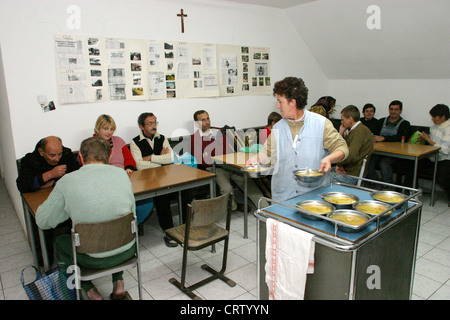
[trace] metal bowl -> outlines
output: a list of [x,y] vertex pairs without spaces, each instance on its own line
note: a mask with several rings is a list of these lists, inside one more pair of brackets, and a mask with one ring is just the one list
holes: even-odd
[[[341,192],[329,192],[320,195],[324,201],[329,203],[336,207],[336,209],[351,209],[354,203],[358,202],[361,199],[355,195],[347,193]],[[349,197],[352,201],[344,202],[344,201],[348,199]],[[342,202],[343,203],[338,203],[338,202]]]
[[304,169],[300,169],[293,171],[293,172],[297,180],[303,183],[318,183],[322,181],[326,174],[322,173],[324,172],[319,172],[318,170],[306,168],[302,168]]
[[[360,226],[367,222],[371,218],[367,214],[354,210],[346,209],[341,210],[337,210],[327,215],[327,217],[340,221],[343,224],[337,224],[339,229],[342,231],[351,233],[356,232],[363,230],[367,226],[361,227]],[[355,221],[359,219],[361,221]],[[354,224],[352,224],[352,220]]]
[[397,204],[403,201],[407,198],[407,196],[401,193],[393,191],[375,191],[370,194],[373,199],[393,205]]
[[259,178],[264,176],[271,175],[273,172],[273,167],[260,165],[258,164],[259,165],[252,166],[248,166],[241,169],[241,171],[243,171],[247,173],[251,178]]
[[[383,212],[391,208],[391,205],[387,203],[379,201],[369,200],[364,200],[353,204],[353,208],[358,211],[362,212],[369,215],[370,216],[378,216]],[[383,214],[382,218],[386,218],[392,214],[393,210],[390,210]]]
[[[296,206],[301,216],[307,219],[312,220],[321,220],[321,218],[311,213],[316,213],[317,215],[324,216],[334,211],[335,207],[332,205],[326,202],[318,200],[306,200],[297,203]],[[317,213],[310,210],[309,206],[316,206],[325,207],[325,209],[329,209],[330,210],[324,213]]]

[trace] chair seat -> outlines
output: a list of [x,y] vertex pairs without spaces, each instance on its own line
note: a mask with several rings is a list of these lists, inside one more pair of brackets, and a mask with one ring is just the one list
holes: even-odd
[[[214,224],[206,226],[191,226],[189,240],[189,249],[193,250],[197,250],[209,245],[227,237],[228,231]],[[174,227],[165,231],[167,235],[176,241],[180,243],[184,243],[186,225],[185,224],[178,226]]]
[[110,268],[100,269],[92,269],[81,267],[80,268],[80,280],[85,281],[93,280],[94,279],[101,277],[104,275],[108,275],[114,272],[114,273],[126,270],[133,266],[137,265],[137,258],[136,256],[120,264]]

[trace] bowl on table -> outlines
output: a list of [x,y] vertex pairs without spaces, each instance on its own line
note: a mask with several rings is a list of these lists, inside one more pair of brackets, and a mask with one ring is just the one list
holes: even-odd
[[373,199],[393,205],[397,204],[404,201],[407,197],[407,195],[398,192],[392,191],[375,191],[370,194],[370,195]]
[[329,193],[320,194],[320,195],[324,201],[329,203],[333,205],[337,209],[351,209],[354,203],[358,202],[360,200],[358,196],[352,194],[341,192],[327,192]]
[[353,208],[358,211],[363,212],[369,215],[370,216],[378,216],[384,212],[385,212],[381,218],[386,218],[392,214],[393,210],[387,211],[386,213],[385,211],[390,209],[391,205],[387,203],[379,201],[371,200],[362,200],[364,201],[360,201],[353,204]]
[[335,210],[334,206],[326,202],[318,200],[306,200],[299,202],[295,205],[301,216],[307,219],[312,220],[321,220],[321,218],[312,214],[322,215],[320,216],[325,216]]
[[241,169],[241,171],[245,172],[252,178],[259,178],[264,176],[271,175],[273,172],[273,167],[261,165],[262,164],[258,164],[254,166],[248,166]]
[[358,226],[360,226],[367,222],[371,218],[367,214],[355,210],[347,209],[340,209],[330,213],[326,216],[329,218],[342,222],[344,224],[337,224],[338,228],[342,231],[351,233],[360,231],[364,229],[367,225],[361,228]]

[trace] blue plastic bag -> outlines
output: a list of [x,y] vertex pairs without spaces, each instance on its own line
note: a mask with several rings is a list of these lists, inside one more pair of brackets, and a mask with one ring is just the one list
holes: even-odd
[[185,152],[185,153],[180,156],[179,156],[176,154],[174,154],[174,163],[181,163],[192,167],[197,168],[197,161],[195,157],[189,153],[187,152]]

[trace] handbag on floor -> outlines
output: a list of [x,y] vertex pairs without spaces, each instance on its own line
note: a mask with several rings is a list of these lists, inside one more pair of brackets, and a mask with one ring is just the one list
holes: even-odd
[[[76,300],[75,288],[69,289],[68,282],[69,276],[66,271],[67,266],[61,265],[43,274],[34,266],[30,266],[23,269],[21,275],[21,283],[27,295],[30,300]],[[24,271],[29,268],[34,268],[36,275],[35,281],[25,284],[24,281]]]

